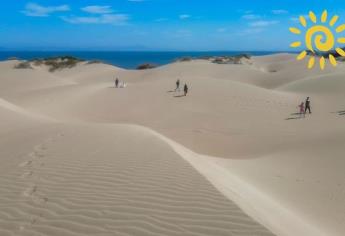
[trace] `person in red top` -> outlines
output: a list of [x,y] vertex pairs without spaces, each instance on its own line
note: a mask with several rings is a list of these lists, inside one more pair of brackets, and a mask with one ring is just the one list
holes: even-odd
[[304,102],[303,102],[297,107],[299,107],[300,119],[302,116],[305,117],[305,109]]

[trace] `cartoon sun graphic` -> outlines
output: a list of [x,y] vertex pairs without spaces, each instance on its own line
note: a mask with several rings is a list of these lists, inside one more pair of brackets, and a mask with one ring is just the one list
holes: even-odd
[[[302,35],[302,31],[304,31],[304,45],[302,41],[297,41],[290,44],[292,48],[304,47],[311,51],[314,56],[318,50],[318,52],[329,53],[328,57],[330,62],[334,67],[338,65],[334,55],[330,54],[329,52],[334,49],[341,56],[345,56],[345,51],[341,48],[335,45],[341,44],[345,44],[345,37],[337,37],[335,33],[339,34],[345,30],[345,23],[335,28],[335,25],[340,17],[335,14],[328,22],[328,14],[327,10],[324,10],[321,17],[319,22],[314,12],[310,11],[309,16],[311,23],[309,26],[305,16],[299,16],[299,21],[303,28],[303,30],[293,27],[289,29],[292,33],[298,35]],[[311,56],[308,63],[308,68],[310,69],[314,67],[317,57]],[[326,60],[324,56],[321,56],[319,62],[321,70],[325,69]],[[303,60],[308,54],[307,50],[303,50],[297,57],[297,60]],[[316,51],[314,48],[315,45]]]

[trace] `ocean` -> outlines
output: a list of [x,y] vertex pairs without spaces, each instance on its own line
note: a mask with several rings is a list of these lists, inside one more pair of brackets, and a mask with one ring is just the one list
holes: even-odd
[[240,54],[247,54],[255,56],[266,55],[277,53],[277,51],[273,52],[265,51],[208,51],[200,52],[192,51],[194,52],[182,51],[157,52],[139,51],[66,51],[0,51],[0,61],[6,60],[11,57],[15,57],[24,60],[29,60],[37,58],[42,58],[58,56],[72,56],[87,60],[99,60],[112,65],[128,69],[135,69],[139,65],[145,63],[150,63],[158,65],[162,65],[170,63],[179,58],[186,57],[216,56],[232,56]]

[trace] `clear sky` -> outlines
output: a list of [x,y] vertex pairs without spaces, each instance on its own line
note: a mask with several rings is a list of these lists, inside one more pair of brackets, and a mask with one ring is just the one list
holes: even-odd
[[294,37],[287,29],[292,26],[298,26],[297,17],[301,15],[306,15],[311,10],[320,15],[325,8],[331,14],[338,14],[341,22],[345,23],[345,0],[267,0],[263,1],[255,0],[115,0],[37,0],[33,1],[19,0],[2,0],[0,11],[0,49],[60,50],[166,50],[289,50],[289,44]]

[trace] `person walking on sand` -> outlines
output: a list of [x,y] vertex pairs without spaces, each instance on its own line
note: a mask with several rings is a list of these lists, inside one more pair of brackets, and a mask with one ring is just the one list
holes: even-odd
[[188,91],[188,87],[186,83],[184,86],[184,96],[187,96]]
[[118,88],[119,81],[118,78],[116,78],[115,83],[115,88]]
[[180,90],[179,86],[180,88],[180,82],[179,78],[176,82],[176,87],[175,92]]
[[299,108],[300,119],[301,118],[303,117],[301,116],[305,117],[305,109],[304,102],[303,102],[298,106]]
[[305,110],[304,112],[305,114],[308,110],[310,115],[312,113],[311,110],[311,104],[310,99],[308,96],[305,102]]

